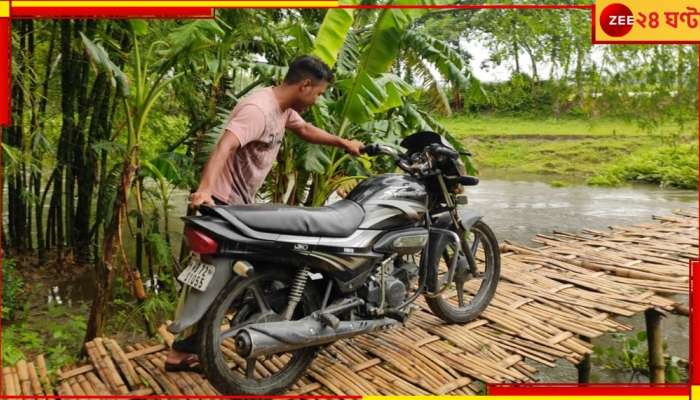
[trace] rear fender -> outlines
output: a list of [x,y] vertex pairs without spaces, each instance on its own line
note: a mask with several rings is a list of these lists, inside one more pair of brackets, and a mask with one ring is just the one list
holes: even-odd
[[178,302],[178,312],[175,317],[175,321],[168,326],[168,331],[174,334],[178,334],[187,328],[196,324],[203,316],[224,287],[234,275],[232,269],[232,259],[219,257],[206,259],[202,260],[215,266],[215,273],[208,286],[206,291],[202,292],[185,285],[181,292]]

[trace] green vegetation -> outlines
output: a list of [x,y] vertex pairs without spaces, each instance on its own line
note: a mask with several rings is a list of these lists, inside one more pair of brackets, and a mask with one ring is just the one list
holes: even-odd
[[7,258],[3,258],[2,263],[3,282],[2,283],[2,321],[11,321],[15,319],[17,313],[20,309],[23,296],[23,291],[24,283],[22,277],[16,272],[14,260]]
[[[641,376],[648,376],[649,370],[649,357],[646,341],[647,339],[646,332],[640,331],[635,335],[628,336],[620,333],[615,333],[611,334],[617,344],[603,348],[598,346],[594,346],[593,351],[593,360],[603,368],[611,371],[629,373],[630,375],[630,382],[639,381]],[[666,383],[677,383],[687,381],[688,369],[688,364],[686,360],[682,360],[677,357],[672,356],[665,359],[665,379]],[[663,349],[665,351],[668,345],[664,342]]]
[[25,310],[25,314],[19,321],[3,328],[2,347],[3,363],[13,364],[22,359],[29,361],[41,353],[45,355],[48,367],[52,370],[77,361],[81,345],[80,341],[76,341],[76,337],[80,337],[84,334],[86,327],[87,306],[85,305],[74,308],[63,305],[51,305],[42,310]]
[[[569,117],[555,118],[546,116],[536,117],[497,115],[489,114],[477,114],[473,115],[456,115],[452,117],[439,119],[443,126],[460,138],[470,138],[476,136],[507,136],[545,137],[571,139],[578,137],[610,137],[614,138],[627,136],[640,137],[654,136],[649,134],[648,129],[642,126],[636,121],[613,117],[590,118],[584,117]],[[678,133],[679,127],[670,121],[654,129],[654,134],[661,136],[668,136]],[[688,125],[683,128],[682,134],[688,138],[697,132],[697,125]]]
[[656,184],[666,187],[675,187],[685,189],[698,189],[698,148],[696,143],[675,146],[663,145],[634,151],[631,155],[623,157],[618,161],[609,165],[605,165],[598,174],[590,178],[588,182],[595,185],[610,186],[618,185],[624,182],[644,182]]
[[482,169],[497,169],[510,172],[540,174],[547,176],[551,184],[557,186],[573,183],[587,183],[593,185],[615,186],[632,182],[641,182],[685,189],[697,189],[697,167],[698,163],[695,127],[688,125],[679,134],[677,125],[668,122],[655,128],[653,135],[649,133],[637,123],[619,118],[608,118],[589,120],[581,118],[539,119],[512,116],[508,117],[484,116],[460,116],[441,120],[444,126],[462,139],[464,144],[474,155],[475,164]]

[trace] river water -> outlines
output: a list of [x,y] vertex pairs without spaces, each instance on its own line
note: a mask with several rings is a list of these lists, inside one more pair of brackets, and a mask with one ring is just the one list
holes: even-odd
[[[535,246],[529,239],[540,233],[547,234],[555,230],[571,232],[577,232],[584,228],[607,230],[610,225],[628,225],[651,222],[651,215],[668,215],[675,209],[698,209],[698,192],[684,190],[664,189],[648,185],[637,185],[619,188],[605,188],[582,186],[553,187],[542,181],[544,177],[535,175],[510,175],[485,171],[481,173],[482,181],[478,186],[467,189],[470,206],[478,210],[484,215],[484,219],[494,230],[498,238]],[[687,317],[672,315],[662,320],[662,330],[669,355],[687,359],[689,342]],[[574,365],[564,360],[559,360],[555,369],[538,363],[539,377],[542,382],[577,382],[577,371]],[[593,362],[590,379],[594,382],[630,382],[631,374],[611,372]],[[630,336],[645,329],[643,313],[631,318],[619,318],[620,322],[633,326]],[[619,346],[610,334],[593,340],[593,344],[602,347]],[[687,296],[678,296],[677,300],[687,304]],[[639,381],[648,381],[642,376]]]

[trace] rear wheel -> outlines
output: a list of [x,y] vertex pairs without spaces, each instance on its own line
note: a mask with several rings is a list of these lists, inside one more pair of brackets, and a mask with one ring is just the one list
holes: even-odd
[[[317,348],[304,348],[291,352],[275,354],[270,356],[245,359],[237,354],[234,336],[226,334],[247,324],[283,320],[282,315],[287,306],[289,289],[294,277],[293,273],[278,270],[256,274],[253,278],[237,279],[229,283],[218,296],[201,322],[201,350],[200,358],[205,375],[217,390],[226,395],[244,394],[259,395],[268,395],[282,392],[295,383],[304,372],[316,355]],[[318,295],[312,285],[307,285],[293,315],[292,320],[303,318],[319,308]]]
[[[436,250],[442,252],[442,259],[438,267],[438,272],[434,288],[442,288],[449,278],[447,271],[454,256],[462,258],[448,287],[438,296],[426,296],[426,302],[433,313],[445,321],[452,323],[465,323],[476,319],[489,304],[495,293],[500,276],[500,253],[497,240],[492,230],[482,221],[478,221],[467,232],[461,232],[462,249],[457,249],[453,243],[443,242],[442,246],[438,245]],[[469,251],[474,261],[473,266],[468,262],[463,251]]]

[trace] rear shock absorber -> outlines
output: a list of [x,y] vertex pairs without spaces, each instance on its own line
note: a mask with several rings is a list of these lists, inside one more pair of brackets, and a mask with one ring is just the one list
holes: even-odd
[[300,301],[308,279],[308,275],[309,267],[305,266],[298,271],[295,277],[291,287],[289,295],[288,304],[283,316],[285,320],[290,320],[296,307]]

